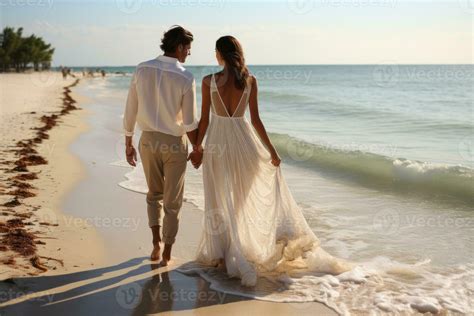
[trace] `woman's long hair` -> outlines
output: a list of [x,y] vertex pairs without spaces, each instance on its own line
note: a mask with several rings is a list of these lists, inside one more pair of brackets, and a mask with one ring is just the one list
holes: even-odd
[[232,36],[223,36],[216,41],[216,48],[224,60],[226,64],[227,69],[230,75],[233,76],[235,86],[239,89],[243,89],[246,85],[247,78],[249,77],[249,71],[246,65],[242,47],[238,40]]

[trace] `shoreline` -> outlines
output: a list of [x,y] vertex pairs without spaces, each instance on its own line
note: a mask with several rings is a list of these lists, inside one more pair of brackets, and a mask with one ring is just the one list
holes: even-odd
[[[41,275],[52,275],[79,270],[103,262],[102,253],[102,242],[94,227],[85,225],[64,213],[60,206],[67,193],[85,176],[83,164],[69,150],[69,145],[81,134],[89,128],[85,123],[86,111],[76,105],[79,97],[70,90],[79,83],[79,79],[69,79],[63,80],[59,72],[44,72],[46,73],[2,74],[0,78],[2,87],[8,87],[2,95],[2,103],[9,107],[2,107],[1,121],[4,126],[4,139],[1,145],[3,159],[0,178],[2,188],[1,206],[2,252],[0,281],[18,277]],[[87,256],[80,255],[87,249]],[[23,89],[27,90],[28,94],[23,93]]]
[[[78,92],[93,99],[90,103],[85,104],[83,108],[93,113],[88,119],[88,124],[93,127],[74,143],[73,150],[82,161],[88,175],[66,198],[64,207],[68,214],[88,218],[111,219],[111,222],[117,221],[117,225],[108,225],[103,222],[97,226],[97,230],[103,238],[107,260],[107,270],[130,263],[135,268],[114,276],[119,280],[123,278],[131,281],[115,283],[114,296],[120,292],[121,287],[142,293],[140,302],[135,302],[138,306],[131,306],[136,312],[140,311],[148,313],[159,312],[180,312],[193,310],[212,315],[220,315],[225,312],[236,313],[251,313],[255,311],[283,315],[298,312],[303,315],[312,315],[316,313],[324,315],[338,315],[333,309],[319,302],[311,302],[300,304],[272,302],[219,292],[209,288],[210,284],[199,276],[187,276],[175,270],[182,263],[192,260],[197,249],[197,242],[201,233],[204,213],[189,201],[184,201],[181,212],[180,226],[172,254],[174,261],[167,267],[159,267],[157,262],[150,261],[149,256],[152,249],[151,232],[147,224],[147,217],[145,195],[124,188],[117,184],[125,179],[125,175],[132,167],[121,168],[110,164],[121,158],[123,137],[120,130],[121,119],[109,111],[116,109],[117,103],[113,102],[110,109],[101,97],[88,94],[86,85],[90,83],[95,90],[103,79],[92,79],[84,81]],[[115,298],[108,301],[107,313],[124,312],[123,307]],[[171,302],[165,298],[156,297],[153,293],[158,287],[171,297],[176,296],[180,298]],[[109,274],[99,277],[104,283],[113,276]],[[92,203],[83,200],[84,195],[96,202]],[[133,276],[134,271],[142,273],[138,279]],[[90,299],[87,303],[94,305],[97,301]],[[199,297],[206,297],[207,301],[198,300]],[[88,274],[93,274],[95,270],[90,270]],[[107,291],[106,287],[99,291]],[[194,301],[189,297],[196,297]]]
[[[68,259],[80,266],[67,267],[68,271],[53,259],[45,261],[53,270],[31,277],[10,278],[0,284],[0,291],[10,297],[0,299],[0,308],[17,315],[36,312],[52,315],[61,314],[61,310],[70,310],[79,315],[85,314],[87,309],[109,314],[197,312],[209,314],[262,312],[266,314],[337,315],[337,311],[318,301],[300,303],[270,302],[217,291],[204,279],[198,276],[184,275],[176,270],[181,264],[192,260],[202,228],[203,211],[196,209],[194,202],[188,199],[188,194],[202,197],[202,193],[190,190],[195,182],[188,182],[176,244],[173,248],[174,262],[167,267],[161,267],[148,259],[151,249],[151,235],[147,222],[145,195],[125,189],[119,185],[131,167],[123,168],[123,138],[120,129],[123,94],[109,88],[109,84],[101,78],[85,79],[69,95],[81,105],[82,111],[72,111],[61,119],[62,128],[54,128],[49,131],[50,139],[44,141],[43,155],[50,163],[31,167],[40,170],[38,183],[43,180],[50,196],[30,197],[26,201],[40,200],[44,208],[43,213],[35,212],[40,222],[47,218],[50,223],[57,223],[65,229],[61,232],[58,226],[45,226],[43,234],[57,232],[55,237],[63,233],[66,238],[53,239],[43,238],[47,244],[37,246],[53,248],[51,258]],[[301,186],[301,173],[306,171],[288,167],[287,180],[308,207],[312,205],[332,206],[337,197],[363,202],[346,208],[340,207],[335,214],[318,207],[318,213],[307,213],[319,217],[322,224],[338,220],[338,231],[331,226],[319,225],[318,232],[327,247],[334,250],[342,249],[344,256],[350,256],[357,247],[364,249],[366,243],[352,244],[355,239],[344,234],[352,231],[344,227],[355,214],[379,217],[386,213],[402,217],[407,206],[412,206],[419,218],[428,219],[433,217],[432,207],[407,202],[403,204],[387,199],[380,212],[365,212],[364,201],[376,195],[366,190],[350,191],[331,185],[322,177],[310,177],[312,186]],[[369,242],[372,250],[390,243],[394,233],[405,228],[404,223],[394,226],[377,226],[377,220],[359,221],[368,233],[376,233],[379,239]],[[431,309],[445,312],[445,308],[431,303],[430,297],[416,303],[411,311]],[[357,282],[353,285],[348,283],[341,289],[345,302],[353,302]],[[378,267],[391,265],[392,261],[380,255],[385,252],[371,250],[380,260],[372,261]],[[405,258],[393,261],[395,268],[417,274],[403,263]],[[20,127],[22,118],[33,117],[28,108],[27,115],[17,114],[14,127]],[[137,301],[119,296],[128,292],[139,293]],[[75,136],[54,138],[56,134],[74,130]],[[437,296],[439,302],[450,300],[450,292]],[[387,287],[387,295],[397,295],[393,288]],[[44,108],[44,113],[50,114],[58,109]],[[131,183],[144,190],[143,182],[135,182]],[[440,277],[444,275],[426,268],[428,272]],[[341,248],[342,242],[348,242],[348,248]],[[64,81],[62,85],[71,85],[73,81]],[[60,177],[55,179],[48,173],[56,174]],[[55,90],[60,96],[62,86]],[[415,265],[421,262],[416,255]],[[157,289],[165,296],[157,296]],[[410,239],[408,245],[416,245]],[[49,299],[51,304],[42,304]],[[454,273],[451,281],[458,277]],[[102,222],[94,222],[95,217]],[[30,100],[24,106],[31,104]]]
[[[95,141],[98,137],[124,138],[113,131],[103,132],[103,121],[96,121],[103,113],[100,108],[84,106],[94,101],[79,93],[71,92],[69,96],[82,106],[81,111],[73,111],[62,117],[57,127],[48,131],[49,138],[42,142],[40,153],[49,163],[26,167],[37,174],[39,178],[31,181],[31,191],[38,194],[21,200],[27,202],[12,208],[16,214],[36,205],[37,209],[32,211],[25,227],[37,234],[34,240],[44,240],[44,244],[37,244],[37,252],[48,271],[44,272],[27,266],[27,262],[17,262],[15,266],[3,264],[7,269],[1,274],[0,291],[5,294],[0,301],[0,306],[5,312],[20,313],[42,312],[51,315],[58,314],[65,308],[80,314],[81,307],[116,314],[128,314],[133,311],[177,313],[198,311],[211,315],[220,315],[224,313],[249,313],[258,312],[285,315],[297,312],[302,315],[322,314],[327,315],[338,315],[335,311],[318,301],[301,304],[269,302],[216,291],[210,288],[210,284],[198,276],[188,276],[174,270],[181,264],[192,259],[197,239],[201,232],[203,212],[197,211],[192,203],[184,201],[182,211],[183,216],[173,252],[174,261],[167,267],[159,267],[157,263],[149,260],[151,237],[146,220],[145,195],[130,191],[113,184],[124,177],[124,168],[108,167],[112,158],[98,153],[113,155],[104,144],[105,140]],[[96,215],[105,219],[131,219],[141,226],[131,229],[122,222],[122,227],[91,226],[84,220]],[[128,290],[141,291],[140,301],[128,302],[119,295]],[[47,90],[51,90],[46,100],[56,100],[66,85],[71,85],[70,81]],[[58,100],[53,108],[35,109],[38,115],[55,111],[62,105]],[[25,115],[28,120],[27,128],[37,126],[37,116]],[[165,293],[164,297],[152,292],[159,288]],[[16,129],[13,137],[21,136]],[[54,225],[39,225],[40,221]]]
[[[230,286],[219,286],[220,279],[207,278],[213,286],[199,277],[184,276],[176,271],[178,260],[191,260],[202,228],[202,212],[184,202],[181,223],[173,253],[177,263],[165,269],[150,261],[151,237],[147,219],[144,195],[121,189],[129,168],[117,168],[125,165],[121,119],[130,78],[114,76],[103,78],[85,78],[72,90],[89,99],[90,103],[84,103],[83,109],[90,111],[91,115],[83,116],[90,128],[79,136],[69,148],[85,167],[84,176],[68,195],[60,209],[64,212],[93,224],[105,245],[104,253],[107,263],[101,267],[87,267],[81,272],[68,273],[53,277],[16,278],[14,282],[16,293],[25,289],[34,293],[34,298],[11,299],[0,305],[13,314],[22,314],[25,309],[30,312],[38,311],[51,315],[57,314],[58,309],[75,311],[79,316],[85,308],[109,314],[138,314],[168,311],[202,312],[227,310],[236,311],[251,305],[256,312],[260,303],[253,300],[229,302],[237,297],[229,294],[220,301],[211,301],[212,297],[219,297],[213,289],[237,294],[242,292]],[[292,142],[289,147],[292,160],[283,166],[287,183],[312,229],[321,240],[324,249],[336,256],[361,262],[361,269],[348,276],[337,277],[341,282],[327,285],[325,280],[307,277],[290,289],[303,289],[298,295],[308,297],[307,301],[331,291],[331,301],[340,303],[339,307],[355,313],[365,310],[403,311],[410,314],[429,310],[449,314],[472,309],[463,279],[471,277],[474,270],[465,251],[470,244],[469,233],[472,208],[453,208],[414,196],[401,196],[387,193],[381,186],[371,187],[349,184],[325,171],[326,167],[316,168],[321,159],[308,167],[297,158],[308,161],[307,151],[300,151]],[[324,305],[312,302],[307,304],[285,303],[270,303],[264,313],[306,314],[320,307],[326,310],[320,314],[330,313]],[[189,167],[190,172],[185,192],[185,200],[202,203],[202,178]],[[124,307],[116,297],[125,292],[139,293],[143,299],[135,308],[128,305]],[[128,186],[144,194],[147,190],[146,181],[140,173],[129,177]],[[278,114],[288,113],[288,117],[297,120],[302,116],[290,109],[267,116],[270,131],[278,121]],[[298,133],[284,124],[281,132],[290,135],[293,130],[297,139],[304,139],[304,131]],[[171,297],[177,295],[173,301],[157,298],[156,289]],[[52,304],[40,304],[39,299],[47,299],[49,294],[54,296]],[[413,180],[413,173],[401,172],[404,180]],[[408,139],[408,145],[417,144],[417,134]],[[202,295],[204,300],[191,300],[191,295],[196,298]],[[340,164],[354,166],[345,159]],[[375,164],[371,169],[383,174]],[[424,178],[434,176],[429,169]],[[429,99],[420,100],[421,104],[429,104]],[[334,157],[331,146],[326,153]],[[440,290],[438,284],[451,285]],[[463,289],[458,293],[451,292],[453,288]],[[319,112],[307,111],[308,117]],[[391,146],[390,139],[381,143]],[[286,137],[281,144],[287,148]],[[275,97],[270,95],[266,100],[272,101]],[[438,244],[450,247],[434,247]],[[378,273],[381,278],[371,276]],[[383,291],[383,298],[377,295]],[[9,284],[0,282],[0,286]]]

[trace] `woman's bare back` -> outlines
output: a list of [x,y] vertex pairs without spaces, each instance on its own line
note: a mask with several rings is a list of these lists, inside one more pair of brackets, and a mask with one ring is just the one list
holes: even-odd
[[222,100],[222,102],[226,108],[229,115],[233,116],[245,92],[245,88],[239,89],[235,86],[234,77],[226,75],[222,71],[214,74],[218,92]]

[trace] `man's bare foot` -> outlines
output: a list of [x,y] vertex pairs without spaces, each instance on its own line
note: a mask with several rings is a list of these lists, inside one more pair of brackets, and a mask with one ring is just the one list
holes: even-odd
[[168,244],[165,244],[164,250],[162,255],[162,259],[160,264],[163,266],[167,266],[171,260],[171,253],[172,245]]
[[150,257],[152,261],[155,261],[160,259],[160,242],[156,242],[158,243],[154,244],[154,248],[153,249]]
[[153,249],[150,257],[152,261],[159,260],[160,258],[160,244],[161,240],[160,233],[160,227],[159,225],[155,225],[151,227],[153,237],[152,242],[154,248]]

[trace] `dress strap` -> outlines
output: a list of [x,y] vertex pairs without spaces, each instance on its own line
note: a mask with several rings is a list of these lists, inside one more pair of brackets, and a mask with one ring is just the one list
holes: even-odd
[[211,112],[217,115],[216,107],[214,99],[214,95],[217,89],[216,86],[215,81],[214,74],[211,75],[210,85],[210,89],[211,101],[210,99],[211,105]]
[[213,73],[211,76],[210,90],[212,91],[216,91],[217,89],[217,85],[215,80],[215,76]]

